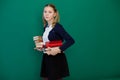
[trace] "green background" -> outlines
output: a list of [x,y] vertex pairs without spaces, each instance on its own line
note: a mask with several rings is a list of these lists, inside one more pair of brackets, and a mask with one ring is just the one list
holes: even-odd
[[42,14],[43,8],[46,3],[51,3],[55,4],[60,13],[61,20],[60,22],[73,38],[75,39],[76,43],[68,49],[65,51],[68,60],[71,76],[64,79],[67,80],[111,80],[115,79],[116,80],[120,80],[120,0],[0,0],[0,80],[42,80],[39,76],[40,70],[41,65],[42,53],[39,52],[34,50],[34,43],[32,39],[34,37],[32,36],[41,35],[43,30],[42,18]]

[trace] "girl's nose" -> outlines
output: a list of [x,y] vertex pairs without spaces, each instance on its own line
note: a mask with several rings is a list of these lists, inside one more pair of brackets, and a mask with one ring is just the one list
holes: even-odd
[[49,15],[47,12],[46,15]]

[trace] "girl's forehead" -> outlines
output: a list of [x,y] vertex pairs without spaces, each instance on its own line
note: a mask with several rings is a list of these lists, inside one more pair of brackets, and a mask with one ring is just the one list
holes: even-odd
[[46,10],[53,10],[53,8],[49,6],[47,6],[43,9]]

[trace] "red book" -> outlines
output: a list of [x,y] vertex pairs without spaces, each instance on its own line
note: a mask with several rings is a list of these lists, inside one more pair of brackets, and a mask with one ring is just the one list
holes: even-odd
[[62,46],[62,41],[60,40],[56,41],[54,41],[46,42],[45,46],[48,47],[55,47]]

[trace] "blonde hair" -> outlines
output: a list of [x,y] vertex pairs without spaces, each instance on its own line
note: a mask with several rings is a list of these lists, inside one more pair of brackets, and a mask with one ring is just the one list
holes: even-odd
[[[56,5],[50,4],[46,4],[44,8],[46,7],[50,7],[53,8],[53,9],[56,14],[56,17],[55,15],[54,20],[52,24],[52,26],[53,28],[58,21],[59,23],[60,16],[59,18],[59,13],[55,6]],[[47,22],[44,18],[44,16],[42,16],[44,27],[46,26]]]

